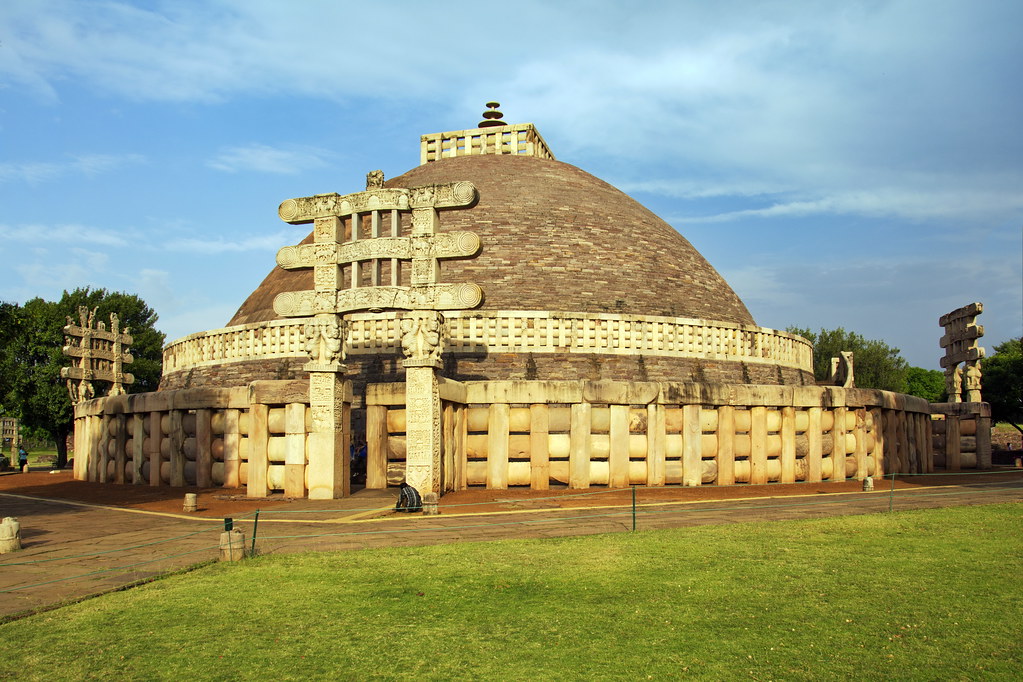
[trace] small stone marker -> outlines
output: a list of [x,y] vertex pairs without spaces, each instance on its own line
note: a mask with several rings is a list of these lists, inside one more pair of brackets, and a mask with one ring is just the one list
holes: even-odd
[[424,515],[439,515],[438,500],[438,494],[433,492],[428,492],[423,497],[422,507]]
[[233,530],[221,532],[219,545],[220,549],[220,561],[239,561],[245,558],[246,553],[245,546],[245,536],[242,530],[238,529],[231,529]]
[[874,483],[873,478],[869,477],[863,478],[863,491],[874,491]]
[[193,493],[186,493],[184,497],[183,512],[197,512],[197,494]]
[[20,531],[20,524],[17,518],[11,517],[5,517],[0,524],[0,554],[4,554],[22,549]]

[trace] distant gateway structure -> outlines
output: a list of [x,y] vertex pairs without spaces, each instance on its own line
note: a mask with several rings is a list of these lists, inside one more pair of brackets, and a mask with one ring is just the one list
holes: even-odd
[[[505,125],[494,102],[477,128],[422,136],[419,166],[389,181],[373,170],[363,191],[288,199],[278,213],[291,224],[313,224],[303,241],[280,250],[275,267],[224,328],[194,334],[167,345],[160,391],[87,400],[76,406],[76,476],[83,479],[154,485],[245,487],[250,496],[338,497],[350,494],[350,451],[366,445],[366,487],[383,488],[407,480],[425,494],[467,488],[700,485],[861,479],[891,472],[928,472],[936,466],[931,406],[923,399],[881,391],[814,384],[811,343],[798,336],[757,326],[740,298],[681,234],[625,194],[574,166],[557,161],[533,124]],[[980,439],[985,415],[980,403],[962,403],[947,413],[948,424],[978,433],[973,463],[960,447],[954,465],[985,466]]]

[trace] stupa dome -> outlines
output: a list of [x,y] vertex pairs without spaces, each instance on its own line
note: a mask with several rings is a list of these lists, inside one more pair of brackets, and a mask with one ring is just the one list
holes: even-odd
[[[489,111],[492,126],[422,136],[420,165],[385,182],[378,170],[367,175],[367,190],[286,200],[281,206],[281,218],[301,225],[319,217],[339,220],[335,247],[321,243],[317,249],[362,256],[340,258],[339,301],[377,301],[415,290],[407,256],[396,257],[397,244],[414,238],[412,196],[458,189],[459,201],[439,204],[428,232],[452,241],[466,237],[480,248],[437,257],[429,278],[439,286],[473,291],[470,304],[441,306],[445,322],[444,375],[456,381],[545,380],[618,380],[797,385],[812,383],[812,349],[804,339],[757,326],[745,305],[722,277],[683,235],[625,193],[575,166],[556,160],[533,124],[505,124]],[[313,312],[310,296],[316,288],[312,266],[295,267],[300,249],[285,247],[272,271],[242,304],[226,328],[192,335],[167,346],[162,388],[213,385],[242,385],[257,379],[301,378],[306,361],[305,322]],[[403,381],[400,323],[407,307],[367,304],[339,308],[349,326],[347,365],[358,395],[369,383]],[[312,231],[301,244],[314,244]]]
[[[479,235],[482,246],[477,258],[443,261],[440,278],[449,282],[476,282],[485,292],[481,310],[544,310],[680,317],[752,325],[754,320],[735,292],[685,237],[631,197],[577,167],[557,161],[526,156],[477,155],[442,159],[413,169],[384,183],[386,187],[410,187],[470,180],[478,189],[479,201],[471,208],[442,212],[442,231],[472,231]],[[312,271],[274,269],[228,322],[229,326],[279,319],[273,310],[273,298],[281,292],[312,289]]]

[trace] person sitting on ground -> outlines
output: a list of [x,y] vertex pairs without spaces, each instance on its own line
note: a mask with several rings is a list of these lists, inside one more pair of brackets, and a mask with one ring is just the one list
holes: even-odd
[[400,488],[398,501],[395,509],[399,512],[422,512],[422,501],[418,490],[410,485],[406,481],[402,481]]

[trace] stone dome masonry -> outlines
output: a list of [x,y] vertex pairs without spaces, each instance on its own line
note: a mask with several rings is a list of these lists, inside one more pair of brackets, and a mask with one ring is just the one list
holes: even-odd
[[[440,211],[438,233],[473,232],[482,244],[476,256],[441,261],[439,269],[442,282],[472,282],[483,288],[483,303],[473,310],[444,313],[449,334],[444,354],[445,374],[454,379],[595,379],[691,381],[795,385],[813,384],[810,346],[798,337],[758,327],[737,294],[685,237],[631,197],[575,166],[556,160],[533,124],[505,125],[492,102],[483,119],[494,126],[422,136],[420,165],[381,184],[377,173],[372,184],[390,190],[469,181],[477,188],[478,200],[467,208]],[[281,293],[313,289],[313,271],[274,268],[223,329],[190,336],[168,345],[162,388],[246,383],[255,379],[300,376],[301,346],[287,340],[297,323],[274,313],[273,302]],[[401,315],[393,311],[351,314],[350,377],[357,383],[401,380],[400,351],[393,321]],[[410,234],[411,220],[407,213],[398,217],[400,235]],[[358,237],[369,236],[371,228],[359,219]],[[409,273],[403,269],[397,279],[407,286]],[[372,284],[363,272],[357,286]],[[346,236],[351,239],[351,223],[346,221]],[[343,276],[351,283],[350,267]]]

